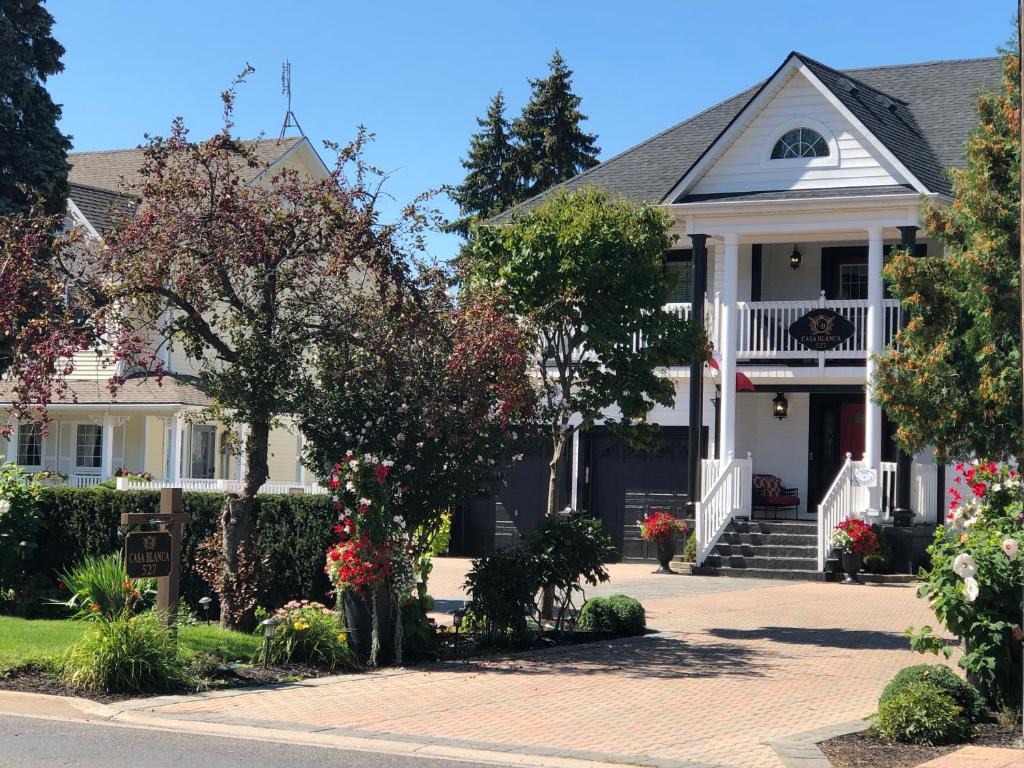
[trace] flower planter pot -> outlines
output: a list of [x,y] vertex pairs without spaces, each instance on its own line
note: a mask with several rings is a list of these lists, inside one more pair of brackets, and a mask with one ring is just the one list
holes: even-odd
[[900,510],[893,510],[892,517],[893,525],[897,527],[908,527],[913,525],[915,514],[910,510],[898,509]]
[[[342,601],[349,645],[354,651],[362,664],[369,665],[372,647],[373,615],[373,599],[370,591],[349,589],[343,592]],[[375,666],[388,666],[394,662],[394,609],[391,591],[387,583],[376,587],[377,606],[379,613],[378,620],[379,648]]]
[[656,556],[659,563],[659,568],[653,573],[675,573],[670,566],[671,561],[675,554],[675,543],[674,536],[669,536],[664,539],[656,541]]
[[860,583],[856,574],[860,571],[863,564],[863,557],[860,553],[847,552],[843,552],[841,557],[843,570],[845,573],[843,584],[856,584]]

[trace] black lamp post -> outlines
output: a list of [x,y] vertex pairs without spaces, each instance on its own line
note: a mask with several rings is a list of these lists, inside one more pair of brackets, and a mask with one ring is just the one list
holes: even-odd
[[271,641],[275,633],[276,628],[280,622],[275,618],[269,618],[260,622],[264,630],[263,668],[268,668]]
[[209,626],[210,622],[209,615],[209,608],[212,601],[210,597],[204,596],[198,601],[204,612],[205,617],[207,626]]

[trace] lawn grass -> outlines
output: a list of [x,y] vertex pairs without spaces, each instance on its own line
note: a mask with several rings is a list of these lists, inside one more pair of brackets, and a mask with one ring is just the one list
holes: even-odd
[[[91,622],[70,620],[30,620],[0,615],[0,670],[21,666],[31,662],[42,663],[53,660],[63,654],[67,648],[79,640],[91,626]],[[219,651],[225,660],[249,662],[261,644],[261,639],[253,635],[222,630],[217,626],[195,625],[181,628],[179,632],[179,646],[183,656],[190,657],[201,651],[206,652]]]

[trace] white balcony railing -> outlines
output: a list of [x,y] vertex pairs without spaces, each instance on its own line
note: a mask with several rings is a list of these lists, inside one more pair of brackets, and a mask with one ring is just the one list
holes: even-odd
[[[180,488],[188,492],[237,493],[241,491],[241,482],[236,480],[184,478],[175,481],[162,479],[155,479],[151,481],[144,481],[121,477],[117,479],[117,490],[159,490],[163,488]],[[257,491],[261,494],[290,494],[294,493],[311,494],[326,494],[327,489],[317,484],[283,483],[267,482]]]
[[[864,358],[867,354],[867,328],[868,302],[864,300],[828,300],[822,295],[818,300],[805,300],[738,302],[737,355],[739,359],[795,358],[817,358],[821,355],[831,358]],[[833,349],[823,353],[805,347],[788,332],[790,325],[812,310],[821,308],[832,309],[855,326],[852,336]],[[894,300],[886,300],[884,304],[883,343],[889,345],[899,328],[899,303]]]
[[67,485],[71,487],[81,488],[99,485],[103,479],[100,475],[89,475],[73,474],[68,477]]

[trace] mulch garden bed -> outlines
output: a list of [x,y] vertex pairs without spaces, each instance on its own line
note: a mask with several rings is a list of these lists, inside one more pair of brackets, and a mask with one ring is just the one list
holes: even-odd
[[[929,747],[889,742],[873,734],[868,730],[840,736],[819,743],[818,746],[836,768],[911,768],[960,749],[967,744],[959,744]],[[1007,727],[995,722],[979,724],[975,738],[968,744],[980,746],[1014,748],[1021,750],[1021,761],[1024,765],[1024,745],[1021,741],[1019,728]]]
[[109,703],[131,699],[173,694],[188,694],[212,690],[225,690],[293,682],[300,680],[342,673],[341,672],[303,665],[290,665],[286,667],[269,666],[265,669],[258,665],[232,665],[219,671],[212,677],[203,681],[200,688],[183,688],[179,690],[157,693],[105,693],[72,688],[65,685],[58,678],[38,667],[28,666],[0,672],[0,690],[80,697],[101,703]]

